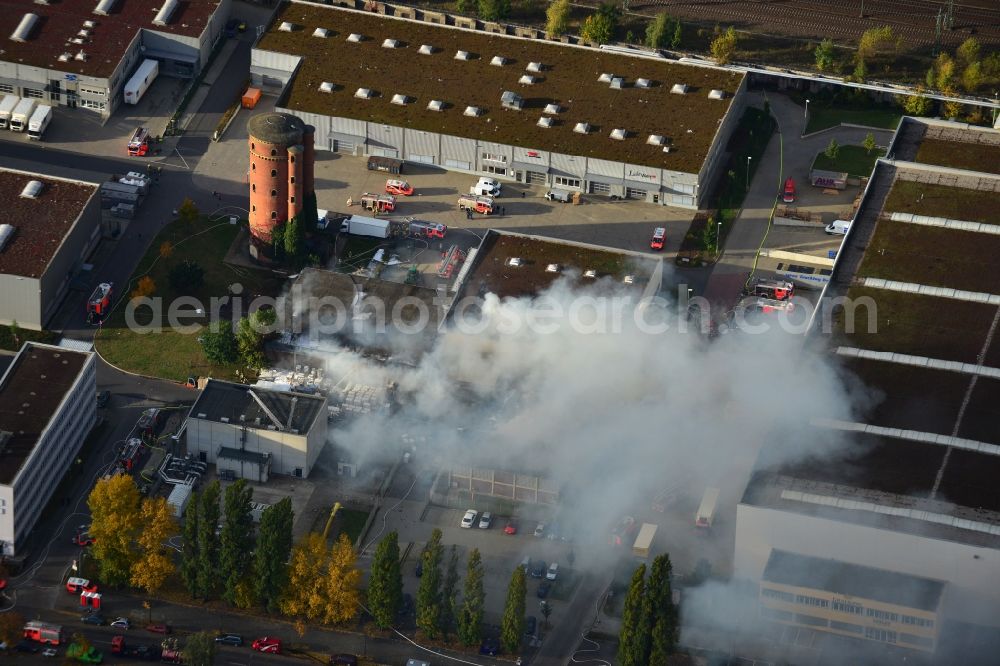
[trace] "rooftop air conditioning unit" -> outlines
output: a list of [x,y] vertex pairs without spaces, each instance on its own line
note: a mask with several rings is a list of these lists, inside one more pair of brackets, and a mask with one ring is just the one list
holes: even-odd
[[394,94],[391,100],[392,104],[403,106],[407,105],[409,102],[409,97],[405,95],[401,94]]
[[0,251],[2,251],[5,246],[10,238],[14,233],[15,227],[9,224],[3,223],[5,224],[0,224]]
[[88,55],[82,50],[81,50],[74,56],[74,60],[79,61],[85,61],[88,59]]
[[329,37],[330,32],[327,28],[318,27],[312,33],[312,37],[325,38]]
[[550,117],[542,116],[544,117],[540,117],[536,124],[538,126],[544,128],[549,128],[553,127],[554,123],[554,119]]
[[556,114],[560,113],[562,109],[558,104],[551,103],[546,105],[543,111],[546,114]]
[[90,36],[90,31],[86,29],[82,29],[77,32],[77,36],[80,37],[85,38]]
[[375,92],[370,89],[366,88],[358,88],[354,96],[354,97],[362,99],[369,99],[373,97]]
[[58,60],[61,62],[66,62],[72,60],[73,56],[73,54],[72,53],[64,52],[58,56]]
[[536,77],[529,75],[522,75],[519,79],[519,84],[526,85],[533,85],[540,80]]
[[439,112],[443,110],[444,106],[444,102],[440,100],[432,100],[428,103],[427,110]]
[[666,144],[666,138],[662,135],[652,134],[648,136],[646,143],[648,145],[661,146]]
[[364,41],[364,36],[358,33],[353,33],[348,36],[347,41],[349,42],[358,43]]
[[546,272],[553,273],[560,273],[560,266],[554,263],[546,265]]
[[388,48],[392,49],[401,48],[403,43],[398,40],[394,39],[385,39],[382,44],[382,48]]
[[86,20],[82,23],[84,27],[90,29],[94,28],[97,24],[95,21],[91,20]]
[[615,75],[611,73],[603,73],[599,76],[598,81],[604,83],[610,83],[613,78],[615,78]]
[[427,44],[423,44],[418,48],[418,53],[426,55],[430,55],[435,52],[435,48],[431,45]]
[[332,82],[322,82],[319,87],[319,91],[325,93],[332,93],[335,87]]
[[589,270],[584,271],[583,276],[589,278],[596,278],[597,276],[596,270],[591,269],[587,269]]
[[642,78],[638,78],[635,82],[635,87],[640,88],[652,88],[652,82],[650,79]]
[[465,116],[476,117],[481,116],[483,112],[480,107],[472,106],[467,106],[462,114]]
[[453,59],[466,61],[471,60],[472,56],[469,52],[462,50],[458,50],[455,55]]
[[85,40],[79,37],[75,37],[69,40],[69,42],[74,44],[81,45],[85,43]]
[[281,23],[279,27],[279,31],[288,32],[293,32],[295,29],[295,25],[291,23],[286,21]]
[[544,71],[544,65],[539,62],[529,62],[526,69],[527,71],[536,73]]
[[505,108],[516,110],[521,110],[523,107],[524,101],[521,96],[511,91],[505,91],[501,96],[501,105]]
[[574,133],[584,134],[588,134],[591,130],[591,126],[587,123],[580,122],[582,123],[576,123],[573,129]]
[[610,138],[616,140],[620,141],[626,139],[628,132],[624,129],[619,129],[613,129],[610,134]]
[[671,93],[678,94],[685,94],[688,92],[688,88],[687,84],[679,83],[673,85],[671,89]]
[[634,276],[632,275],[625,275],[623,279],[623,283],[629,285],[633,284],[634,282]]
[[512,257],[507,260],[506,265],[512,267],[519,267],[523,265],[522,259],[518,257]]
[[20,195],[23,198],[36,199],[40,194],[43,188],[43,182],[36,180],[31,180],[24,187]]
[[508,64],[509,60],[502,56],[496,55],[491,60],[490,65],[495,66],[503,66]]
[[721,100],[726,98],[727,94],[726,91],[719,89],[714,89],[710,91],[708,97],[711,99]]

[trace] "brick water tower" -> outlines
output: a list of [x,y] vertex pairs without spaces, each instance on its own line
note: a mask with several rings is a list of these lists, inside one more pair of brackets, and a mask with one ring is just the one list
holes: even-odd
[[249,225],[251,234],[250,251],[252,258],[261,259],[272,254],[272,232],[275,227],[294,217],[302,209],[305,198],[314,194],[314,128],[293,115],[273,112],[255,115],[248,121],[250,167],[249,174],[250,198]]

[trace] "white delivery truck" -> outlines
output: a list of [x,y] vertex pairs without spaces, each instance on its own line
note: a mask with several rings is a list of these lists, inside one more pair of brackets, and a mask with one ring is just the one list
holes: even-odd
[[9,126],[10,117],[21,98],[16,95],[5,95],[1,101],[0,99],[0,129],[7,129]]
[[340,232],[345,233],[382,238],[388,238],[390,234],[390,221],[361,216],[353,215],[342,221]]
[[696,515],[695,523],[697,527],[706,528],[711,528],[716,510],[716,506],[720,491],[718,488],[709,487],[706,490]]
[[26,130],[31,116],[34,111],[37,104],[36,100],[26,98],[20,100],[10,116],[9,126],[12,131],[18,132],[22,132]]
[[151,59],[145,59],[140,65],[133,76],[129,79],[124,88],[124,102],[128,104],[137,104],[140,100],[148,88],[158,75],[158,61]]
[[34,140],[40,140],[52,119],[53,113],[52,107],[48,105],[39,105],[31,116],[28,123],[28,138]]

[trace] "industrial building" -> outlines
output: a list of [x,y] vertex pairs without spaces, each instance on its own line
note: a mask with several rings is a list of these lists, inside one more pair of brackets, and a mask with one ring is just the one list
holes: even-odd
[[[41,330],[50,321],[68,291],[71,282],[101,239],[101,201],[96,184],[0,168],[0,201],[6,214],[4,223],[0,224],[0,324],[9,324],[16,320],[20,327]],[[84,320],[87,313],[80,311],[80,321]]]
[[21,555],[22,544],[45,509],[53,493],[76,458],[83,442],[96,422],[96,357],[93,353],[28,342],[24,345],[0,379],[0,554],[8,557]]
[[995,210],[1000,188],[1000,174],[979,171],[1000,164],[1000,131],[929,120],[904,119],[889,151],[896,159],[878,164],[839,254],[823,298],[838,307],[818,310],[813,329],[817,344],[825,343],[858,395],[872,396],[852,421],[840,417],[813,421],[817,436],[803,435],[803,443],[839,434],[843,445],[823,456],[793,460],[766,446],[737,509],[735,576],[758,582],[761,618],[822,637],[855,637],[870,648],[930,652],[938,663],[993,663],[1000,643],[1000,517],[1000,338],[994,336],[1000,304],[1000,280],[993,269],[1000,246]]
[[314,174],[314,129],[293,115],[281,113],[268,113],[255,115],[248,123],[250,165],[249,169],[250,203],[249,223],[251,239],[250,255],[257,259],[271,251],[273,229],[298,215],[310,197],[315,205]]
[[0,36],[4,44],[0,52],[0,93],[38,99],[45,104],[92,110],[107,119],[123,100],[123,88],[128,79],[145,59],[157,60],[161,75],[193,79],[202,70],[214,45],[221,36],[230,11],[230,0],[164,0],[154,3],[143,0],[62,0],[58,2],[44,2],[40,0],[0,0]]
[[189,413],[185,425],[187,452],[196,456],[203,462],[215,464],[218,471],[231,471],[235,477],[263,483],[273,474],[284,475],[307,478],[327,439],[327,400],[321,396],[249,386],[213,379],[209,379]]
[[[292,113],[316,128],[316,148],[345,154],[388,157],[460,171],[593,194],[624,197],[691,209],[701,207],[724,162],[725,146],[742,113],[746,81],[744,73],[672,62],[647,51],[644,57],[548,40],[539,31],[515,28],[415,8],[392,6],[393,16],[356,9],[293,1],[281,6],[251,55],[251,85],[279,95],[276,110]],[[390,12],[389,6],[378,3],[379,11]]]

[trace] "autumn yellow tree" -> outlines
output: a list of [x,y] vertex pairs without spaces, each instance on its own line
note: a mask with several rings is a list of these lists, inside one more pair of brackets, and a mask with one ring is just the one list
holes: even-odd
[[173,245],[168,241],[163,241],[160,246],[159,251],[160,257],[166,259],[173,255]]
[[355,617],[360,599],[359,585],[361,577],[361,573],[356,564],[356,556],[352,545],[346,534],[342,533],[331,549],[324,583],[325,591],[324,605],[320,619],[324,624],[337,624],[349,621]]
[[155,281],[150,276],[145,276],[140,278],[135,288],[131,293],[131,298],[140,298],[152,295],[156,289]]
[[133,564],[131,572],[131,584],[146,591],[151,594],[157,592],[175,571],[174,561],[166,551],[163,545],[169,538],[179,533],[179,526],[174,516],[172,508],[163,497],[143,499],[140,511],[140,521],[143,526],[137,537],[137,543],[140,556]]
[[291,555],[284,597],[280,603],[281,612],[289,616],[301,616],[311,620],[318,618],[323,605],[324,586],[319,584],[327,568],[328,556],[325,540],[321,534],[309,533],[294,546]]
[[126,475],[114,475],[98,481],[88,498],[88,504],[91,514],[91,523],[89,531],[95,542],[91,552],[98,566],[101,580],[113,585],[123,585],[129,582],[130,574],[138,556],[133,544],[138,531],[140,512],[140,495],[131,477]]

